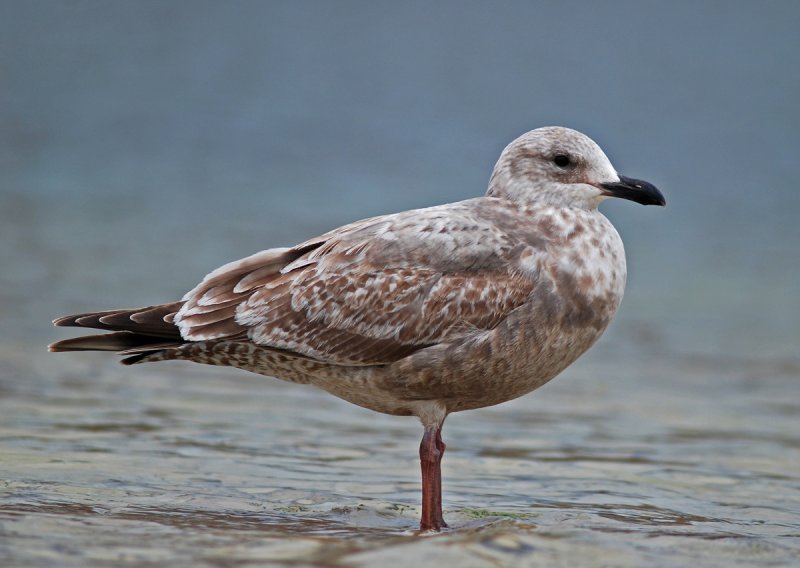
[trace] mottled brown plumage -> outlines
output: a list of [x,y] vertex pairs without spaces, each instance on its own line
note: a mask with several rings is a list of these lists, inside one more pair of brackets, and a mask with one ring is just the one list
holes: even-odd
[[298,383],[310,383],[357,405],[390,414],[419,416],[426,430],[420,452],[423,469],[423,529],[442,529],[439,461],[444,450],[440,428],[448,413],[497,404],[528,393],[557,375],[598,339],[612,318],[622,298],[626,274],[624,251],[618,234],[596,207],[605,197],[618,196],[645,204],[663,204],[663,196],[650,184],[618,176],[599,147],[581,133],[552,126],[529,132],[507,146],[497,163],[485,197],[355,222],[290,248],[269,249],[215,270],[178,302],[134,310],[118,310],[59,318],[55,325],[105,329],[113,333],[64,340],[51,345],[51,351],[113,350],[125,355],[124,364],[175,359],[236,367]]

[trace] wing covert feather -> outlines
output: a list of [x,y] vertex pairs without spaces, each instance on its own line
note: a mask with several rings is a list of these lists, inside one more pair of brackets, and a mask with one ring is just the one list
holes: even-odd
[[267,250],[216,270],[184,297],[185,303],[175,318],[185,340],[204,340],[241,335],[258,344],[291,351],[329,363],[345,365],[370,365],[391,363],[429,345],[446,342],[498,325],[511,311],[526,302],[534,286],[530,278],[513,269],[516,247],[513,240],[491,223],[478,219],[466,205],[462,211],[437,207],[356,222],[289,249]]

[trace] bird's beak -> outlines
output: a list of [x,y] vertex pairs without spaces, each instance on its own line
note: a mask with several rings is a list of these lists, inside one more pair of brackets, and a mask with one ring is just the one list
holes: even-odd
[[619,181],[598,184],[605,195],[630,200],[645,205],[654,205],[665,206],[666,202],[664,197],[660,191],[653,185],[645,181],[623,176],[619,176]]

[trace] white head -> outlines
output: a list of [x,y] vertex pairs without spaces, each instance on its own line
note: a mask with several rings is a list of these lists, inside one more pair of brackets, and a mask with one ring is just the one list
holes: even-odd
[[594,210],[607,197],[620,197],[644,204],[664,205],[664,198],[656,188],[647,182],[619,176],[607,157],[598,145],[588,137],[577,131],[562,127],[543,127],[526,133],[509,144],[503,151],[494,168],[486,195],[518,201],[561,207],[571,207]]

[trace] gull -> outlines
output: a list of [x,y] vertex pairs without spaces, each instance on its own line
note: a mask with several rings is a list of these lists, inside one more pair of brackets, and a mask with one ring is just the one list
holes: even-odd
[[622,299],[626,277],[626,261],[621,237],[597,206],[612,196],[647,205],[666,205],[663,195],[651,183],[619,175],[598,145],[584,134],[564,127],[544,127],[527,132],[510,143],[500,154],[484,197],[356,221],[291,247],[265,250],[215,269],[179,301],[135,309],[121,309],[67,316],[54,320],[54,325],[101,329],[110,332],[62,340],[49,346],[49,351],[115,351],[126,365],[174,359],[234,367],[295,383],[310,384],[361,407],[392,415],[417,416],[424,429],[419,451],[422,474],[421,532],[445,529],[441,495],[442,425],[450,413],[495,405],[525,395],[551,380],[594,344],[608,326]]

